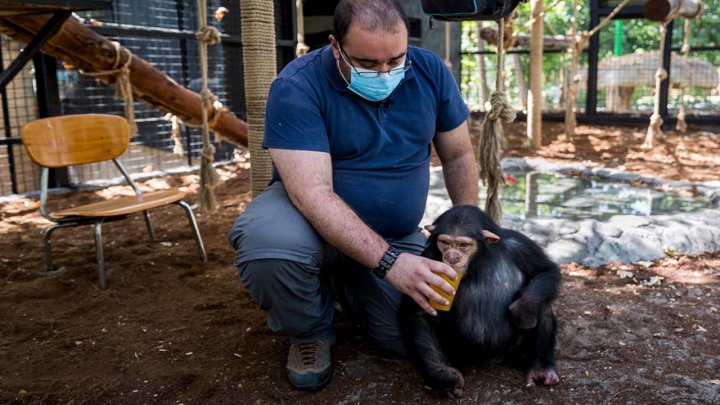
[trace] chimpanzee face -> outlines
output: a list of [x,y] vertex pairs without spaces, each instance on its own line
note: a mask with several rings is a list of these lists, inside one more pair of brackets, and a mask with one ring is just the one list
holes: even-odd
[[465,236],[460,236],[444,234],[439,234],[437,240],[437,246],[441,253],[443,262],[453,267],[456,271],[460,271],[464,272],[467,268],[468,264],[476,252],[478,247],[477,241],[473,238]]

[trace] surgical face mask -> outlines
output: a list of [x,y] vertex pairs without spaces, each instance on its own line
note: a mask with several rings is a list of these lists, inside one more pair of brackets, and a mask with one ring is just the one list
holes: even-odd
[[[405,72],[411,67],[411,61],[407,60],[403,66],[395,68],[385,72],[380,72],[373,70],[360,68],[353,66],[345,56],[344,52],[341,48],[340,54],[344,62],[350,66],[351,77],[347,88],[362,97],[370,101],[381,101],[386,99],[402,81],[405,76]],[[347,84],[347,79],[343,76],[343,78]]]

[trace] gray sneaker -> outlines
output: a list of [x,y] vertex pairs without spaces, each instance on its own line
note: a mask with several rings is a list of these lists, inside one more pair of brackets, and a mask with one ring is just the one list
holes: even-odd
[[294,387],[301,390],[317,390],[323,387],[329,382],[331,373],[331,360],[330,347],[334,342],[334,338],[331,339],[291,344],[289,351],[286,369],[289,380]]

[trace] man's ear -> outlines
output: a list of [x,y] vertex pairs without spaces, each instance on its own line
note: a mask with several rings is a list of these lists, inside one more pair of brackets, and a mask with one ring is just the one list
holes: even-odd
[[337,41],[333,34],[329,34],[328,38],[330,42],[331,48],[332,51],[335,59],[338,60],[340,59],[339,48],[338,42]]

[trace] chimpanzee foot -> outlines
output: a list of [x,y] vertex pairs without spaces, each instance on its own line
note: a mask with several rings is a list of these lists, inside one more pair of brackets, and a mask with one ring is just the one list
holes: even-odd
[[545,385],[555,385],[560,381],[558,376],[554,369],[533,368],[526,373],[526,377],[525,381],[527,386],[535,386],[536,384]]
[[444,367],[441,369],[436,369],[434,374],[430,377],[428,381],[433,388],[451,398],[458,398],[463,394],[464,380],[461,372],[452,367]]

